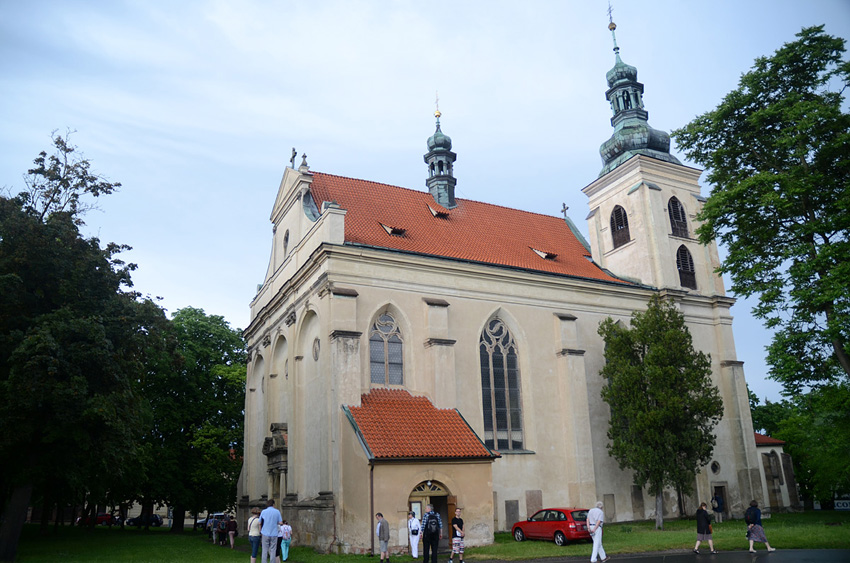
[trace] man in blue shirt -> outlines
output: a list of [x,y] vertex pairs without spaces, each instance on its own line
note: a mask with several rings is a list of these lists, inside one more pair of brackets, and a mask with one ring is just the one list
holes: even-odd
[[261,563],[273,563],[276,557],[279,527],[283,522],[281,514],[274,506],[274,500],[270,499],[266,508],[260,513],[261,537],[262,552]]

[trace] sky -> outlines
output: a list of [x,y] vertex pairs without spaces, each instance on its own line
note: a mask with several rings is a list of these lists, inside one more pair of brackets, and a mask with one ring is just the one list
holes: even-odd
[[[158,298],[170,313],[189,305],[226,318],[235,329],[249,324],[249,304],[265,274],[271,250],[271,209],[293,146],[317,171],[425,190],[425,141],[434,131],[435,98],[438,93],[442,130],[453,139],[458,197],[557,216],[565,202],[571,217],[587,237],[587,199],[580,190],[596,179],[602,166],[598,148],[612,133],[605,75],[614,63],[606,0],[558,1],[386,1],[50,0],[0,0],[0,187],[15,194],[23,188],[23,176],[41,150],[51,151],[51,132],[75,131],[70,137],[99,174],[123,185],[119,192],[99,200],[100,209],[85,215],[86,234],[133,247],[122,258],[139,266],[132,277],[137,291]],[[769,56],[806,26],[825,24],[827,33],[850,39],[850,3],[846,0],[618,1],[612,6],[621,58],[637,68],[651,127],[669,132],[717,106],[759,56]],[[766,378],[765,350],[771,336],[750,313],[754,301],[741,299],[732,309],[738,359],[743,361],[749,387],[761,397],[779,401],[781,386]],[[686,165],[694,166],[673,145],[672,152]]]

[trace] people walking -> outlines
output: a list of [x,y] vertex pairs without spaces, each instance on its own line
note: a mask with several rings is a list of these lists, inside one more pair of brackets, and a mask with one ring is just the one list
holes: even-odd
[[429,563],[430,556],[430,563],[437,563],[437,551],[439,542],[442,538],[442,521],[439,514],[434,511],[433,505],[429,504],[423,517],[422,524],[423,558],[423,563]]
[[461,516],[461,508],[456,508],[454,517],[451,522],[452,540],[452,549],[449,561],[449,563],[453,563],[453,559],[455,555],[459,555],[459,561],[463,562],[464,542],[465,535],[464,530],[464,522]]
[[593,547],[590,562],[594,563],[598,560],[604,562],[608,560],[602,542],[604,518],[603,506],[603,502],[597,502],[595,508],[588,511],[587,520],[587,527],[590,532],[593,539]]
[[711,500],[712,511],[714,512],[715,520],[718,523],[722,523],[724,508],[724,502],[723,498],[717,491]]
[[214,545],[218,543],[219,527],[219,519],[217,516],[213,515],[211,519],[208,518],[210,525],[209,523],[211,533],[212,541]]
[[752,500],[749,507],[745,513],[745,520],[748,526],[747,537],[749,541],[749,551],[755,554],[754,542],[764,543],[768,552],[772,552],[776,549],[771,547],[766,538],[765,532],[762,526],[761,513],[756,500]]
[[261,557],[261,563],[273,563],[275,559],[277,551],[277,539],[280,525],[283,521],[280,512],[275,508],[273,498],[268,501],[267,508],[262,511],[260,515],[262,556]]
[[377,512],[376,517],[377,521],[376,532],[379,541],[380,551],[380,560],[382,563],[385,559],[389,562],[388,545],[390,535],[389,532],[389,525],[383,517],[383,513]]
[[279,557],[280,560],[284,562],[288,560],[289,551],[292,535],[292,528],[285,519],[280,527]]
[[235,537],[238,530],[238,525],[235,516],[230,516],[227,522],[226,528],[229,540],[230,548],[233,549],[235,548]]
[[261,542],[260,511],[258,508],[254,507],[251,511],[252,516],[248,521],[248,537],[251,547],[251,563],[256,563],[257,554],[258,554]]
[[408,512],[408,520],[407,524],[409,532],[410,549],[410,553],[413,558],[418,558],[418,546],[420,539],[421,525],[413,512]]
[[702,502],[696,513],[697,529],[697,538],[695,546],[693,550],[694,554],[699,554],[699,547],[702,541],[707,541],[708,542],[711,553],[716,555],[717,551],[714,549],[712,535],[713,531],[711,522],[711,518],[707,510],[707,503]]

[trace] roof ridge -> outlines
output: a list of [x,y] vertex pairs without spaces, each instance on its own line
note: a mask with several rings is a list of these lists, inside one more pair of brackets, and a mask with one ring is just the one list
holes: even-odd
[[[429,192],[388,183],[341,175],[318,171],[311,171],[311,174],[318,174],[343,179],[369,183],[382,186],[399,189],[424,195],[430,195]],[[467,198],[456,198],[456,201],[463,201],[503,209],[510,211],[517,211],[537,216],[559,220],[561,218],[556,215],[552,215],[524,209],[514,208],[503,205]],[[450,214],[457,208],[451,209],[446,209]],[[436,206],[444,207],[435,201]]]

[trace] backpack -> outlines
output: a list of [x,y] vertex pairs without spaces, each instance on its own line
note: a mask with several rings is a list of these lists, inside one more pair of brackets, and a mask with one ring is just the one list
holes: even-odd
[[749,507],[745,512],[744,518],[746,523],[748,524],[752,524],[753,522],[753,507]]
[[425,526],[425,536],[432,537],[439,536],[440,530],[439,523],[435,515],[429,515],[427,522]]
[[719,505],[718,504],[716,497],[711,499],[711,505],[712,509],[717,509]]

